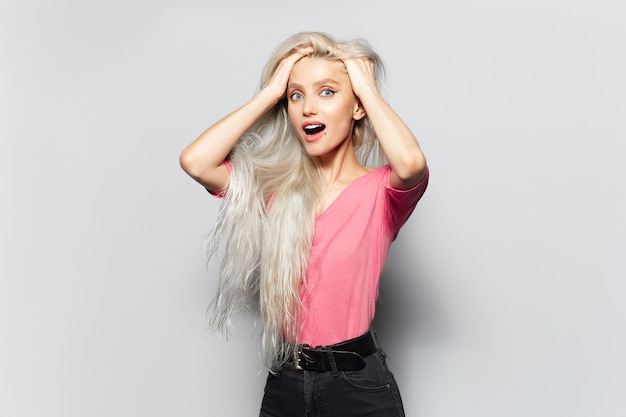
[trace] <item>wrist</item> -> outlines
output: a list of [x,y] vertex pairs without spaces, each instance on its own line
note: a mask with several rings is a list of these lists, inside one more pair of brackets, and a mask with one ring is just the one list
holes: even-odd
[[367,84],[358,89],[358,93],[356,90],[354,91],[356,96],[362,101],[372,98],[380,98],[382,97],[378,89],[375,85],[371,85]]
[[280,101],[283,97],[285,93],[278,93],[268,88],[270,87],[266,87],[259,91],[259,92],[255,98],[259,101],[264,104],[264,105],[268,110]]

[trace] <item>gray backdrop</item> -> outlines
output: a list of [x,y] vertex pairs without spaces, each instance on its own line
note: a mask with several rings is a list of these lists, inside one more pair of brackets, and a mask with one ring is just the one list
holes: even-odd
[[299,30],[324,30],[340,38],[366,37],[383,56],[389,68],[388,99],[422,142],[433,174],[429,190],[394,245],[384,274],[377,325],[403,393],[408,416],[434,417],[623,417],[626,362],[625,252],[624,135],[626,59],[624,53],[626,7],[620,1],[562,0],[387,1],[367,6],[358,2],[288,2],[130,1],[4,1],[0,7],[0,198],[0,416],[256,416],[266,375],[257,357],[253,317],[241,316],[228,342],[205,332],[204,312],[213,291],[216,264],[206,264],[200,243],[213,222],[219,204],[178,167],[178,153],[206,127],[253,96],[262,66],[276,43]]

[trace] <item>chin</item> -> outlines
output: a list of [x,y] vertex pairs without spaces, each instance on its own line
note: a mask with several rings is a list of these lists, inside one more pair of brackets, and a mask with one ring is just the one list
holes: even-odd
[[315,157],[323,156],[329,152],[329,151],[326,147],[320,146],[316,143],[303,143],[303,146],[306,153],[311,156],[317,156]]

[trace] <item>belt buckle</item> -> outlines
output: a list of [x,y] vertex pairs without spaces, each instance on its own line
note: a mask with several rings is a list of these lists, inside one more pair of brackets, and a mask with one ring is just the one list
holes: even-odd
[[304,348],[308,348],[312,347],[308,344],[298,344],[296,349],[294,353],[294,365],[296,370],[299,371],[304,371],[300,364],[301,359],[302,355],[302,349]]

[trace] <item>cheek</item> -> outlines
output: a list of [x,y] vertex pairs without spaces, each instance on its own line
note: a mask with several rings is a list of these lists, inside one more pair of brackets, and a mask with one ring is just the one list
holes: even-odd
[[344,128],[349,128],[352,124],[353,120],[353,116],[352,105],[341,103],[328,108],[328,114],[334,114],[334,121],[336,126],[340,126]]
[[328,101],[326,109],[329,114],[334,114],[337,118],[341,118],[352,119],[353,113],[354,103],[348,100],[337,100],[335,101]]

